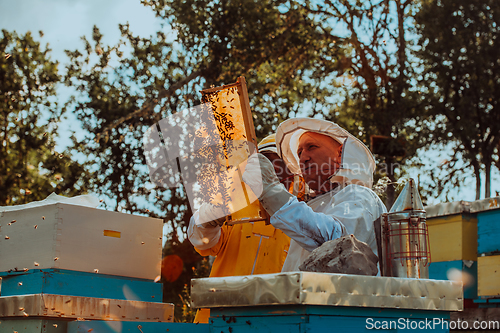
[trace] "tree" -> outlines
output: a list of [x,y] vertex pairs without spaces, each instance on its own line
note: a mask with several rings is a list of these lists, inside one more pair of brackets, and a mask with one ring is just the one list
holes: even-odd
[[[224,1],[215,6],[216,2],[194,2],[188,6],[178,1],[165,2],[147,1],[177,32],[177,41],[167,41],[168,35],[160,31],[155,38],[140,38],[133,36],[126,25],[121,27],[124,40],[122,44],[107,47],[100,44],[101,36],[99,30],[95,27],[92,44],[86,40],[85,52],[76,51],[68,53],[70,60],[65,82],[76,87],[88,100],[83,101],[74,99],[75,110],[89,135],[85,138],[86,146],[82,148],[86,155],[93,156],[92,163],[99,163],[100,178],[92,185],[102,193],[111,193],[117,200],[117,205],[128,211],[141,211],[129,195],[130,190],[146,183],[146,178],[135,177],[141,172],[131,173],[133,164],[145,164],[137,143],[145,129],[160,120],[183,109],[200,103],[200,96],[196,91],[208,86],[233,83],[240,74],[246,76],[252,90],[250,94],[256,117],[258,137],[266,135],[291,113],[300,110],[300,103],[306,101],[316,104],[327,90],[322,85],[321,71],[326,73],[330,72],[331,61],[319,61],[326,57],[334,57],[337,51],[333,39],[317,38],[309,20],[303,16],[299,7],[288,9],[284,15],[278,7],[281,2],[237,2]],[[262,31],[254,31],[255,21],[262,20]],[[124,56],[121,47],[131,50],[130,56]],[[107,157],[116,162],[108,164]],[[124,139],[129,134],[130,140]]]
[[443,0],[439,1],[422,1],[420,10],[415,17],[420,37],[421,50],[418,54],[422,59],[426,67],[425,75],[420,83],[428,88],[426,94],[430,101],[427,112],[436,123],[427,143],[450,144],[453,150],[453,158],[447,163],[449,170],[447,177],[437,184],[443,189],[443,183],[450,181],[456,184],[457,176],[462,173],[461,168],[472,168],[476,178],[476,200],[480,198],[481,179],[480,175],[484,172],[485,197],[491,197],[491,167],[498,162],[498,151],[500,140],[500,107],[497,94],[500,88],[500,62],[498,58],[500,47],[498,40],[500,36],[500,5],[497,1]]
[[0,147],[0,205],[9,205],[25,203],[46,198],[52,192],[70,196],[87,191],[84,180],[85,173],[81,165],[73,160],[67,152],[59,152],[55,150],[58,123],[64,112],[55,101],[56,87],[60,80],[57,70],[59,64],[51,60],[49,54],[50,50],[41,48],[29,32],[23,36],[18,36],[15,32],[2,31],[0,46],[0,109],[1,114],[0,125],[2,136]]
[[325,116],[340,124],[371,147],[382,167],[379,172],[390,179],[387,189],[385,201],[387,207],[391,207],[396,195],[394,186],[397,176],[404,173],[403,166],[415,153],[425,135],[425,128],[418,125],[423,121],[421,114],[425,103],[418,91],[411,83],[415,75],[413,62],[416,60],[409,55],[412,48],[411,30],[413,1],[391,0],[379,1],[327,1],[320,3],[304,2],[304,7],[309,14],[315,16],[315,20],[325,33],[325,38],[331,38],[331,34],[336,34],[338,44],[344,51],[345,56],[340,59],[337,74],[331,82],[331,86],[336,86],[338,107]]
[[303,8],[294,1],[272,0],[260,1],[246,0],[237,2],[208,0],[199,1],[161,0],[149,0],[143,2],[152,8],[175,33],[177,42],[181,45],[183,52],[190,54],[192,65],[194,69],[184,82],[200,77],[200,88],[225,84],[234,82],[238,76],[245,76],[251,90],[249,94],[256,119],[257,137],[263,137],[276,128],[279,122],[300,111],[305,102],[312,104],[311,111],[330,104],[324,98],[330,91],[324,87],[324,77],[329,75],[336,65],[335,59],[339,56],[334,37],[326,38],[317,30],[313,20],[307,17]]

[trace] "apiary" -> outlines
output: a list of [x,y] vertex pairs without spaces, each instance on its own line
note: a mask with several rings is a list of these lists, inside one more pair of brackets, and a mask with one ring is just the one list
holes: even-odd
[[478,227],[478,243],[477,247],[478,257],[478,295],[481,298],[475,301],[481,306],[490,307],[498,307],[500,292],[500,244],[499,240],[500,236],[500,197],[495,197],[475,201],[471,203],[471,212],[477,213]]
[[116,332],[125,326],[141,331],[143,326],[158,328],[173,323],[174,304],[162,303],[162,285],[154,282],[160,276],[163,222],[157,219],[101,210],[84,206],[58,202],[4,211],[0,213],[0,333],[9,332],[80,332],[83,324],[86,333],[95,329],[84,326],[90,322],[105,323],[98,332]]

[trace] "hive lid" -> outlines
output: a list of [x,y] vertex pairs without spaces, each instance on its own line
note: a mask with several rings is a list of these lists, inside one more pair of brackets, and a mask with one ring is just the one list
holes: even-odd
[[387,277],[325,273],[301,272],[282,273],[195,279],[191,279],[191,303],[194,308],[202,308],[257,306],[291,304],[365,307],[411,309],[451,311],[461,311],[463,307],[463,294],[462,283],[452,281]]
[[427,217],[436,217],[450,215],[466,213],[471,213],[471,203],[467,201],[457,201],[455,202],[447,202],[425,207]]
[[500,209],[500,197],[496,197],[488,198],[474,201],[470,202],[466,201],[447,202],[425,207],[427,213],[427,217],[435,217],[451,215],[468,213],[472,214],[479,213],[487,211],[496,210]]
[[174,305],[169,303],[159,303],[125,300],[100,298],[47,294],[39,293],[41,294],[32,294],[0,297],[0,317],[7,318],[21,318],[34,317],[75,319],[84,320],[111,320],[134,321],[173,322],[174,310]]
[[490,210],[495,210],[500,208],[500,197],[491,197],[493,198],[488,198],[471,202],[470,208],[470,212],[473,213],[477,213]]

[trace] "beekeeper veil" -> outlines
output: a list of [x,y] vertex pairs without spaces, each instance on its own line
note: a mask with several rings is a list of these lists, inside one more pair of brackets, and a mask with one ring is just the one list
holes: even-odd
[[330,177],[330,182],[337,182],[347,184],[356,184],[371,188],[373,183],[373,173],[375,169],[375,161],[369,149],[361,141],[339,126],[335,123],[324,120],[308,118],[293,118],[285,121],[279,125],[276,134],[276,139],[278,154],[282,157],[290,171],[297,175],[301,175],[299,160],[297,152],[300,136],[306,132],[313,132],[329,136],[343,145],[341,163],[340,167],[335,174]]

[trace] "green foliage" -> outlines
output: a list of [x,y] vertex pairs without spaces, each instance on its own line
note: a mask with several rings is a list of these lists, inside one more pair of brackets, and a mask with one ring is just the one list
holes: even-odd
[[421,81],[422,86],[427,87],[426,94],[431,101],[426,108],[431,120],[432,134],[428,138],[427,144],[449,144],[453,150],[452,157],[445,163],[446,177],[435,177],[435,188],[440,192],[450,188],[445,184],[457,186],[463,181],[463,171],[472,168],[476,177],[476,200],[480,195],[480,173],[485,172],[485,197],[490,197],[491,168],[493,163],[498,163],[498,147],[500,140],[500,114],[498,98],[498,92],[500,88],[500,62],[498,58],[500,47],[498,40],[500,36],[500,3],[496,1],[443,0],[439,1],[422,1],[420,10],[415,17],[418,27],[422,49],[418,54],[426,66],[425,74]]
[[73,150],[87,156],[86,168],[94,173],[88,185],[101,196],[108,196],[107,207],[119,211],[146,215],[162,218],[171,226],[173,237],[177,238],[177,233],[185,234],[190,215],[186,197],[182,188],[173,189],[161,188],[151,184],[142,146],[142,137],[148,128],[167,116],[185,108],[193,106],[195,102],[194,97],[189,97],[195,90],[194,86],[198,83],[197,74],[191,76],[192,80],[185,80],[185,76],[190,76],[192,68],[189,57],[177,51],[164,33],[158,32],[155,37],[141,38],[134,36],[127,25],[120,26],[122,39],[117,45],[107,46],[101,44],[102,35],[96,26],[91,41],[84,39],[84,51],[66,51],[70,59],[64,80],[67,85],[77,90],[81,96],[72,100],[67,106],[79,119],[84,129],[83,138],[75,139],[73,143]]
[[325,118],[335,121],[369,145],[374,136],[384,139],[383,149],[375,151],[379,164],[378,178],[386,175],[390,180],[385,197],[386,205],[390,208],[396,197],[393,183],[405,172],[404,167],[410,157],[414,155],[426,133],[422,126],[424,101],[418,89],[411,84],[417,68],[412,62],[416,59],[409,56],[413,47],[411,26],[412,22],[413,1],[327,1],[320,3],[304,2],[304,8],[315,20],[326,36],[337,37],[338,45],[345,55],[337,61],[337,75],[328,81],[332,94],[337,94],[337,107],[328,114]]
[[0,146],[0,205],[10,205],[45,199],[52,192],[62,195],[72,196],[86,191],[84,170],[80,164],[72,160],[68,152],[55,152],[55,138],[57,134],[57,127],[64,111],[56,102],[56,87],[60,80],[57,70],[59,64],[49,59],[49,49],[42,49],[29,32],[23,36],[3,30],[0,42],[0,104],[0,126],[2,135]]
[[331,103],[324,98],[332,92],[324,86],[324,80],[335,68],[339,53],[335,36],[326,36],[317,28],[316,24],[298,2],[277,0],[255,1],[251,0],[237,1],[212,1],[149,0],[144,2],[155,10],[158,16],[163,17],[175,33],[177,40],[195,60],[205,80],[205,87],[235,82],[237,77],[243,75],[248,82],[250,102],[254,113],[257,136],[262,138],[274,130],[281,121],[300,112],[304,115],[311,115],[331,107]]

